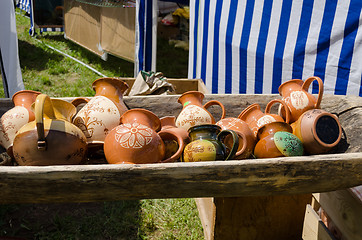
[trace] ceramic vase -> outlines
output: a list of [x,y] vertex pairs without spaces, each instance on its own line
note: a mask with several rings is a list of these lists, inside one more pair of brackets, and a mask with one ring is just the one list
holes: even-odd
[[[295,122],[302,114],[308,110],[320,108],[320,104],[322,100],[324,88],[323,81],[318,77],[313,76],[309,78],[304,81],[299,79],[295,79],[287,81],[283,83],[279,86],[279,93],[282,97],[282,100],[285,101],[291,114],[291,119],[290,123]],[[312,94],[308,92],[308,88],[313,81],[317,81],[319,85],[319,91],[316,99]],[[280,114],[284,115],[285,110],[282,107],[280,110]]]
[[[74,118],[73,123],[82,130],[84,134],[87,138],[87,142],[90,148],[95,149],[103,147],[104,139],[111,129],[119,125],[119,120],[122,114],[126,112],[127,108],[123,101],[123,94],[128,89],[128,85],[124,81],[114,78],[101,78],[94,81],[92,85],[96,93],[94,97],[81,108]],[[84,101],[78,101],[78,103],[84,103]],[[75,100],[73,104],[77,105]]]
[[[183,158],[183,162],[213,161],[220,160],[228,160],[233,159],[237,151],[239,145],[239,141],[238,136],[233,130],[221,130],[221,127],[214,124],[205,124],[203,125],[199,125],[192,127],[188,130],[191,141],[184,149]],[[232,135],[233,143],[231,148],[228,152],[228,150],[223,142],[227,135]]]
[[291,124],[293,129],[293,133],[301,140],[307,153],[312,154],[317,154],[326,153],[336,146],[340,142],[342,133],[342,129],[339,120],[335,115],[323,110],[319,109],[312,109],[314,110],[309,110],[302,114],[297,121]]
[[76,108],[70,103],[66,101],[58,99],[51,100],[46,94],[40,94],[33,105],[33,109],[35,114],[35,120],[27,124],[20,128],[15,137],[13,146],[14,158],[19,165],[45,166],[48,165],[63,165],[78,164],[84,161],[87,149],[86,138],[81,130],[73,124],[70,121],[76,112]]
[[[176,161],[180,158],[184,146],[183,139],[179,136],[171,132],[161,132],[157,133],[161,128],[161,123],[159,118],[153,113],[145,109],[130,109],[122,115],[120,120],[121,124],[111,130],[105,139],[104,146],[104,152],[107,162],[111,164],[118,164],[125,163],[132,164],[161,163],[172,162]],[[167,140],[176,140],[179,147],[177,151],[171,156],[169,158],[165,158],[166,151],[164,141]]]
[[15,136],[17,132],[21,127],[35,119],[35,115],[31,109],[31,105],[35,102],[36,98],[40,93],[40,92],[28,90],[23,90],[17,92],[13,95],[12,100],[15,106],[3,114],[0,120],[0,143],[6,150],[8,154],[12,157],[13,155],[12,151],[13,143]]
[[204,105],[202,105],[202,101],[204,98],[204,94],[200,92],[196,91],[188,91],[181,95],[178,100],[179,103],[182,104],[183,108],[176,120],[176,126],[183,129],[187,130],[193,126],[205,124],[215,124],[215,120],[211,113],[207,110],[210,106],[217,105],[221,107],[222,113],[221,119],[225,117],[225,111],[224,107],[222,103],[216,100],[212,100],[208,102]]
[[286,103],[279,99],[274,99],[269,102],[266,107],[264,113],[261,109],[260,105],[257,103],[255,103],[251,105],[246,108],[239,114],[238,118],[246,122],[249,126],[254,134],[255,137],[257,137],[257,133],[260,128],[269,123],[277,121],[278,122],[284,122],[289,123],[290,119],[290,112],[286,110],[286,118],[285,120],[280,116],[276,114],[271,114],[271,109],[274,104],[278,103],[286,107]]
[[289,156],[299,156],[303,155],[304,151],[303,146],[300,140],[296,136],[292,134],[292,129],[290,125],[284,122],[273,122],[263,126],[258,132],[258,141],[254,149],[254,156],[257,158],[271,158]]
[[[238,159],[238,160],[242,159],[249,158],[253,152],[256,142],[256,140],[255,136],[246,122],[238,118],[230,117],[219,120],[216,124],[216,125],[220,126],[222,130],[224,130],[229,129],[234,131],[238,134],[239,140],[239,145],[237,153],[235,155],[234,159]],[[229,145],[232,144],[232,138],[228,135],[225,140],[227,146],[231,146]]]

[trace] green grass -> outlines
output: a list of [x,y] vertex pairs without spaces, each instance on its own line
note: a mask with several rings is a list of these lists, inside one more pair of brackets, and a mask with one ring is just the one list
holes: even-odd
[[[30,239],[121,239],[129,240],[138,239],[203,239],[203,231],[194,199],[156,199],[154,200],[143,200],[88,203],[77,203],[21,204],[0,205],[0,236],[15,236]],[[133,77],[133,64],[111,55],[105,62],[101,58],[70,41],[65,39],[61,33],[46,33],[35,38],[29,36],[28,31],[30,23],[23,13],[17,9],[17,30],[19,42],[19,57],[25,88],[31,90],[36,90],[47,94],[52,97],[64,97],[93,96],[94,92],[91,87],[92,82],[100,76],[82,65],[48,48],[45,44],[49,45],[87,64],[98,71],[107,76],[126,77]],[[176,49],[168,44],[167,40],[159,39],[157,57],[157,71],[162,71],[167,78],[187,78],[187,52],[181,49]],[[0,97],[4,97],[2,82],[0,80]]]

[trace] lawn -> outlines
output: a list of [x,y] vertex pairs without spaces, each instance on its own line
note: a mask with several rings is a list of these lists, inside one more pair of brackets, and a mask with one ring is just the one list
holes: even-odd
[[[0,236],[17,237],[28,239],[203,239],[203,233],[194,199],[155,199],[153,200],[142,200],[87,203],[14,204],[0,206]],[[101,75],[48,47],[53,47],[79,60],[99,72],[110,77],[133,77],[133,64],[111,55],[106,61],[74,43],[65,39],[62,33],[48,33],[35,37],[30,37],[28,33],[30,23],[24,12],[17,9],[16,13],[20,64],[24,83],[26,89],[39,91],[53,97],[64,97],[93,96],[94,92],[90,84]],[[159,38],[157,56],[157,71],[163,72],[166,77],[175,78],[187,78],[187,52],[169,45],[167,40]],[[5,97],[1,82],[0,97]]]

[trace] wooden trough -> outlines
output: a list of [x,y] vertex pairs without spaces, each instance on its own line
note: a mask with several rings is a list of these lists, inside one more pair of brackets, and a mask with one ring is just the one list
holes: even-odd
[[[325,95],[320,108],[338,115],[343,128],[343,139],[332,153],[322,155],[268,159],[253,159],[209,162],[152,164],[138,165],[116,165],[102,164],[34,167],[30,166],[0,166],[0,184],[1,194],[0,203],[31,203],[111,201],[127,199],[176,198],[196,198],[201,220],[204,228],[205,239],[301,239],[302,235],[304,216],[307,204],[312,202],[312,194],[347,189],[362,185],[362,153],[361,149],[362,121],[362,101],[361,97],[343,96],[331,96]],[[131,108],[146,108],[160,117],[172,115],[177,116],[181,110],[181,105],[177,101],[178,95],[168,96],[125,97],[124,102]],[[218,100],[224,104],[227,117],[237,117],[244,108],[253,103],[259,103],[263,109],[270,100],[281,97],[277,95],[207,95],[203,101]],[[2,99],[0,106],[1,115],[13,106],[10,99]],[[218,120],[220,116],[220,109],[212,106],[211,111]],[[65,98],[69,101],[73,98]]]

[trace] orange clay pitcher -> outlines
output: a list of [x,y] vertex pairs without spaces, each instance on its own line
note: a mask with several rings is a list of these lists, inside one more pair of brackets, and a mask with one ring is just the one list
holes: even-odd
[[[318,77],[314,76],[309,78],[304,81],[299,79],[295,79],[285,82],[279,86],[279,93],[282,97],[282,100],[286,102],[291,114],[291,123],[296,121],[302,114],[308,110],[320,108],[320,104],[322,99],[324,88],[323,81]],[[317,99],[310,93],[308,91],[309,86],[313,81],[317,81],[319,85],[319,91]],[[285,111],[281,108],[281,112],[282,116]]]

